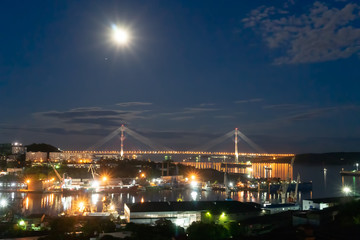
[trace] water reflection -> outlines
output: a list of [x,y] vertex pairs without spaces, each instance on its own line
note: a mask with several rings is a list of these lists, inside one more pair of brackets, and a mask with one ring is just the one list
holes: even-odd
[[[5,193],[0,193],[0,199],[6,199],[12,207],[13,211],[26,215],[34,213],[44,213],[50,215],[55,216],[63,212],[72,212],[78,208],[80,202],[84,202],[86,208],[90,211],[96,211],[101,212],[106,205],[110,208],[114,208],[120,212],[123,211],[124,203],[171,201],[176,201],[180,199],[184,201],[206,201],[225,200],[227,196],[224,191],[195,191],[190,190],[177,190],[147,191],[135,193],[114,193],[110,194],[98,193],[94,193],[71,195],[66,195],[55,193],[42,194],[34,193],[21,193],[17,192]],[[298,192],[298,199],[301,203],[301,199],[342,196],[342,179],[339,173],[341,168],[352,169],[351,167],[341,166],[325,166],[327,171],[324,171],[324,166],[298,166],[294,165],[294,174],[300,173],[302,181],[313,181],[313,192],[306,193],[302,192]],[[263,203],[266,201],[275,202],[280,201],[278,194],[270,194],[266,192],[258,192],[240,191],[238,192],[231,192],[230,197],[235,201],[241,201]],[[344,184],[351,187],[353,193],[359,194],[360,177],[344,177]]]
[[[67,195],[52,193],[47,194],[31,193],[24,194],[16,193],[1,193],[0,196],[5,196],[8,198],[14,198],[11,204],[14,206],[19,206],[19,214],[27,215],[35,213],[44,213],[52,216],[56,216],[64,212],[70,214],[79,211],[80,207],[83,211],[98,212],[111,208],[115,209],[119,212],[123,211],[124,203],[129,203],[155,201],[177,201],[180,199],[184,201],[212,201],[225,200],[227,197],[225,191],[196,191],[188,189],[190,190],[165,190],[153,192],[141,192],[133,194],[131,193],[117,193],[111,194],[93,193],[73,195]],[[258,192],[240,191],[238,192],[231,192],[230,196],[234,201],[253,202],[262,203],[266,201],[270,201],[275,202],[279,201],[279,194],[269,194],[266,192]],[[299,200],[301,200],[302,195],[299,193]]]

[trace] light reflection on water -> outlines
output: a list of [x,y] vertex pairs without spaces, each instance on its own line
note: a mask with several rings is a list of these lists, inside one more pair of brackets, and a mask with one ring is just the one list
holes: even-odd
[[[12,203],[14,211],[26,215],[34,213],[43,213],[54,216],[64,212],[72,211],[77,208],[79,202],[83,201],[88,203],[93,211],[102,211],[104,197],[109,198],[119,212],[123,211],[124,203],[170,201],[176,201],[181,198],[184,201],[205,201],[226,200],[226,193],[219,191],[195,191],[187,189],[185,190],[177,190],[147,191],[135,193],[114,193],[110,194],[96,193],[65,195],[57,193],[49,193],[45,194],[33,193],[21,193],[17,192],[5,193],[0,193],[0,199],[5,198]],[[298,166],[294,165],[294,177],[299,171],[302,181],[313,181],[313,192],[303,193],[299,192],[299,199],[316,198],[340,196],[343,195],[341,191],[342,181],[339,173],[342,168],[346,170],[352,170],[352,166],[326,166],[326,179],[324,176],[324,166]],[[277,202],[279,197],[278,194],[269,194],[265,192],[256,192],[240,191],[231,193],[231,198],[236,201],[263,203],[265,201]],[[343,183],[359,193],[360,178],[346,177]]]
[[[19,206],[18,211],[19,214],[27,215],[35,213],[43,213],[54,216],[66,211],[68,213],[76,211],[80,202],[90,205],[89,209],[93,211],[102,211],[103,207],[103,201],[104,197],[109,198],[119,212],[123,211],[124,203],[129,203],[155,201],[176,201],[180,198],[184,201],[205,201],[226,200],[226,193],[219,191],[196,191],[188,189],[186,190],[166,190],[150,192],[128,193],[117,193],[111,194],[93,193],[73,195],[66,196],[62,194],[56,193],[41,194],[39,193],[0,193],[0,197],[13,197],[12,205],[16,205]],[[231,193],[231,198],[236,201],[253,202],[261,203],[267,200],[277,199],[278,198],[277,194],[270,195],[268,199],[266,192],[256,192],[240,191]]]

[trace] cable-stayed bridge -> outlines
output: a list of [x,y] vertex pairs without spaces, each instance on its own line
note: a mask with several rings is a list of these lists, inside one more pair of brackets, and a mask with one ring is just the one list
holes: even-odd
[[[296,155],[289,153],[267,153],[262,148],[252,141],[244,134],[237,129],[231,131],[195,149],[186,151],[180,150],[174,150],[156,143],[152,140],[122,125],[122,126],[84,151],[65,151],[59,154],[65,159],[73,159],[77,161],[85,163],[94,159],[109,158],[123,159],[140,158],[149,155],[154,155],[153,159],[164,160],[164,155],[177,156],[181,159],[181,163],[190,166],[201,169],[210,168],[225,172],[241,173],[249,176],[260,177],[277,177],[283,179],[292,178],[293,172],[293,167],[289,160]],[[231,138],[234,142],[234,151],[208,151],[221,143]],[[103,151],[98,149],[116,136],[120,137],[120,145],[118,142],[115,146],[118,150]],[[125,135],[130,137],[138,141],[136,148],[146,147],[152,150],[126,150],[125,143],[129,144],[129,141],[125,141]],[[238,144],[240,141],[245,143],[255,152],[243,152],[238,150]]]
[[[64,151],[64,153],[75,154],[109,155],[118,156],[122,159],[124,156],[135,155],[196,155],[219,156],[234,156],[235,163],[239,161],[239,157],[270,157],[274,158],[285,157],[293,157],[295,154],[287,153],[267,153],[260,147],[252,141],[244,134],[236,128],[222,136],[221,136],[202,146],[198,147],[198,149],[207,149],[211,148],[227,139],[234,137],[235,141],[234,148],[234,152],[211,151],[191,150],[186,151],[180,150],[173,150],[167,147],[155,143],[151,140],[128,128],[123,125],[111,133],[107,136],[96,143],[85,151]],[[125,134],[129,135],[144,145],[149,146],[152,150],[124,150]],[[95,150],[103,145],[111,139],[119,135],[120,135],[120,150],[107,151]],[[238,145],[239,139],[243,141],[257,152],[238,152]]]

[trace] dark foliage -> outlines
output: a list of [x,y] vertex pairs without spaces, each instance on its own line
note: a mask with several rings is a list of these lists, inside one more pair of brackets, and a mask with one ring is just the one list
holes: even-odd
[[295,158],[295,164],[319,165],[328,164],[334,164],[338,165],[349,164],[353,164],[360,159],[360,152],[336,152],[332,153],[325,153],[317,154],[313,153],[305,154],[297,154]]
[[217,240],[226,239],[230,237],[230,233],[229,232],[224,226],[213,223],[212,223],[193,222],[189,227],[187,230],[189,240]]
[[42,143],[36,144],[38,143],[34,143],[26,146],[28,152],[60,152],[57,148],[53,146],[48,144]]
[[142,224],[135,224],[131,223],[127,224],[126,229],[127,230],[132,232],[132,236],[127,239],[136,240],[140,240],[144,239],[153,240],[169,240],[173,238],[174,237],[183,236],[185,233],[184,229],[175,225],[169,220],[163,219],[165,220],[161,220],[157,221],[155,226],[153,226]]

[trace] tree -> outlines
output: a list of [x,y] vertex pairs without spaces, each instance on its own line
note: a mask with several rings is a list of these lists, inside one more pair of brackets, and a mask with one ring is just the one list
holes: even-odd
[[226,239],[230,237],[229,231],[224,227],[220,225],[213,223],[193,222],[189,227],[187,230],[189,240],[217,240]]
[[26,147],[28,152],[60,152],[59,149],[51,145],[43,143],[39,143],[39,144],[34,143],[30,145],[27,145]]
[[51,226],[50,236],[51,234],[51,239],[65,239],[66,234],[71,233],[75,231],[75,225],[77,221],[76,220],[74,217],[58,217],[60,218],[56,218],[51,222],[50,226]]

